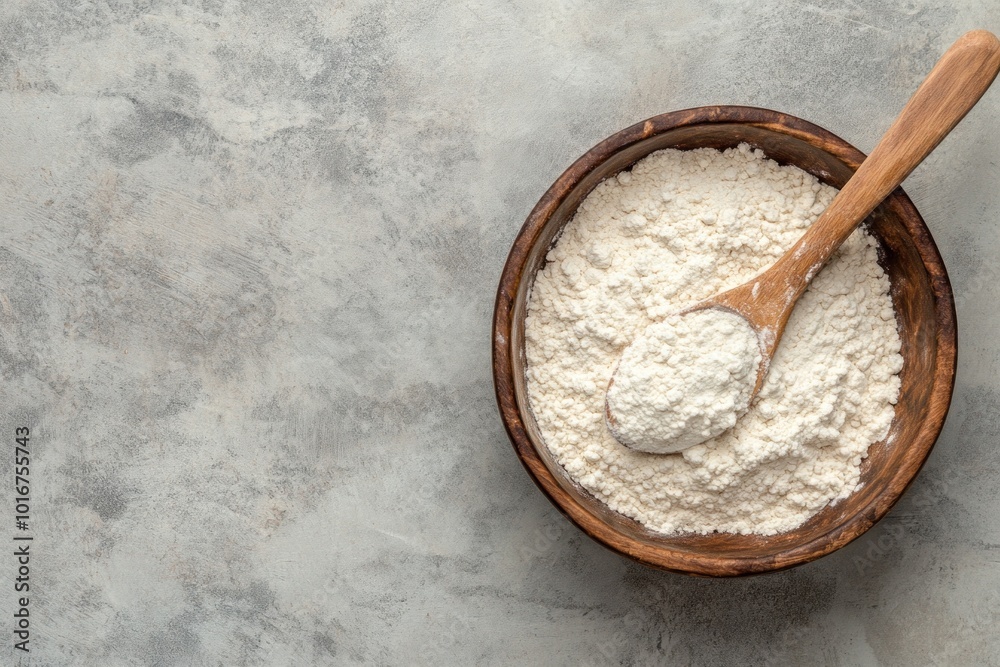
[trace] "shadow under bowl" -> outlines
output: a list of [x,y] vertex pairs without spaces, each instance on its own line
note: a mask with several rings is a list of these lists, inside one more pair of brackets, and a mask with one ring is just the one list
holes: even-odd
[[547,450],[528,404],[525,373],[524,323],[528,296],[535,276],[555,238],[596,184],[660,149],[731,148],[744,141],[781,164],[792,164],[841,189],[866,156],[842,139],[811,123],[773,110],[735,106],[709,106],[662,114],[616,133],[587,152],[557,179],[528,216],[509,253],[499,284],[493,323],[493,375],[500,413],[515,450],[529,474],[557,508],[589,536],[618,553],[655,568],[702,576],[737,576],[774,571],[806,563],[831,552],[859,537],[886,514],[917,475],[943,426],[953,391],[957,349],[956,319],[952,291],[942,259],[921,216],[902,189],[898,189],[870,215],[866,225],[879,244],[879,261],[888,276],[902,344],[901,391],[887,438],[872,445],[861,467],[861,485],[850,497],[824,509],[797,529],[773,536],[727,534],[667,536],[648,530],[637,522],[614,511],[575,482]]

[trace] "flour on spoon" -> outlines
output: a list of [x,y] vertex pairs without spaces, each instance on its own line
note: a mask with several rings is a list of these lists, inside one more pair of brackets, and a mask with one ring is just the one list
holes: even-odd
[[710,308],[672,316],[651,325],[624,352],[607,394],[608,420],[616,439],[634,449],[654,453],[675,453],[708,440],[735,426],[737,420],[748,408],[762,359],[756,333],[742,316],[716,308]]

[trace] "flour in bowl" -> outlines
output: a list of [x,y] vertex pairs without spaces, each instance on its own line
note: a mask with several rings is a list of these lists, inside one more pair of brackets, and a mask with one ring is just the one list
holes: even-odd
[[756,332],[742,316],[716,308],[674,315],[652,324],[625,349],[607,391],[608,422],[616,439],[633,449],[654,453],[675,453],[715,437],[732,427],[749,406],[762,358]]
[[830,503],[848,497],[859,484],[860,464],[870,444],[887,436],[899,390],[900,342],[886,276],[877,263],[876,243],[863,228],[856,230],[812,283],[794,309],[758,397],[733,427],[708,441],[675,454],[650,454],[629,449],[616,442],[605,424],[605,389],[625,348],[652,325],[680,309],[749,280],[772,264],[822,212],[837,192],[796,167],[778,165],[746,145],[730,150],[659,151],[638,162],[633,168],[601,183],[583,202],[551,250],[531,290],[525,327],[528,400],[546,445],[570,476],[607,505],[656,531],[669,534],[722,532],[772,534],[794,529]]

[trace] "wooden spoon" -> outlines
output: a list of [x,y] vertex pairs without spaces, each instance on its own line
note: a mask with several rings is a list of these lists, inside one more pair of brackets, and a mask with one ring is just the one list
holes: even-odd
[[[834,253],[856,228],[932,151],[980,99],[1000,71],[1000,40],[987,30],[974,30],[960,37],[941,58],[908,102],[879,143],[828,207],[799,240],[766,271],[746,283],[698,303],[681,314],[712,308],[725,309],[745,318],[757,335],[762,358],[750,400],[759,392],[792,310],[800,296]],[[661,447],[652,449],[631,441],[629,435],[619,432],[618,423],[610,407],[606,404],[606,421],[614,437],[624,445],[646,451],[672,451]],[[618,371],[616,367],[608,387],[613,387]]]

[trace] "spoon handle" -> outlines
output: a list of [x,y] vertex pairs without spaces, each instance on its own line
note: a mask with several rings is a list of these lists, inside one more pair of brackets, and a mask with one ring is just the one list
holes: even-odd
[[976,30],[964,34],[948,49],[913,95],[879,143],[824,212],[796,244],[772,267],[785,276],[785,289],[793,289],[797,297],[858,224],[910,174],[960,121],[988,89],[1000,70],[1000,40],[987,30]]

